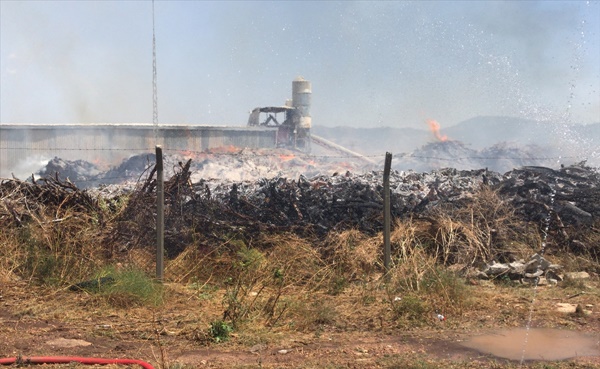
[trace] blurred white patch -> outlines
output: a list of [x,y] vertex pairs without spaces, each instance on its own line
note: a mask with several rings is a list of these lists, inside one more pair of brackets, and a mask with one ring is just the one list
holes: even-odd
[[53,157],[42,155],[30,155],[30,156],[18,162],[11,171],[10,173],[2,173],[2,176],[13,176],[22,180],[30,177],[34,174],[40,171]]

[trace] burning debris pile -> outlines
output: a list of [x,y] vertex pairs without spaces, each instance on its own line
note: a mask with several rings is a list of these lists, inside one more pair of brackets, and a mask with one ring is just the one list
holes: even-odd
[[[181,169],[182,163],[192,158],[191,169],[191,180],[195,182],[205,179],[218,179],[226,181],[254,181],[264,178],[284,177],[297,179],[301,175],[312,177],[320,174],[349,171],[356,172],[367,169],[363,163],[349,162],[340,161],[339,158],[317,157],[297,154],[298,152],[282,149],[275,150],[267,149],[240,149],[229,147],[200,153],[176,151],[163,156],[166,177],[172,176]],[[155,154],[151,153],[133,155],[108,171],[101,171],[97,165],[82,160],[72,161],[55,158],[37,173],[38,176],[57,176],[63,181],[69,181],[81,188],[94,188],[100,186],[116,184],[130,184],[139,180],[143,174],[149,171],[156,162]]]
[[[285,152],[270,156],[260,153],[240,151],[234,155],[221,153],[203,153],[184,165],[181,157],[169,154],[165,158],[166,175],[174,178],[183,172],[187,173],[185,184],[190,200],[202,195],[206,198],[224,204],[233,212],[270,225],[303,227],[309,224],[327,230],[343,224],[371,231],[380,231],[382,202],[382,176],[377,171],[354,175],[350,164],[316,162]],[[530,221],[541,222],[550,210],[561,224],[589,224],[600,211],[598,188],[599,173],[581,163],[558,170],[541,167],[525,167],[502,174],[484,169],[474,170],[443,169],[427,172],[393,171],[390,178],[392,193],[392,214],[399,217],[414,213],[420,213],[441,203],[460,204],[461,200],[470,198],[485,184],[495,189],[512,203],[520,216]],[[69,162],[54,158],[41,173],[55,173],[56,179],[67,183],[72,182],[84,188],[92,184],[121,182],[125,179],[137,182],[144,174],[148,175],[155,161],[154,154],[136,155],[107,172],[99,173],[91,164],[81,161]],[[442,145],[447,155],[468,150],[459,142],[447,141],[431,145]],[[319,174],[330,171],[335,174]]]
[[[301,236],[320,237],[332,231],[355,229],[370,235],[382,231],[383,187],[381,170],[357,174],[345,169],[330,175],[322,174],[287,177],[288,173],[299,173],[301,168],[305,171],[319,173],[314,162],[290,155],[267,156],[248,153],[218,156],[216,162],[214,153],[199,155],[195,160],[168,156],[164,166],[171,178],[165,182],[166,222],[165,245],[170,256],[178,254],[189,245],[214,239],[222,243],[224,235],[237,235],[250,240],[262,233],[292,232]],[[452,218],[478,201],[478,194],[485,190],[495,193],[501,205],[512,209],[505,212],[506,218],[513,217],[540,227],[547,225],[556,233],[554,238],[574,251],[600,253],[595,246],[579,235],[580,226],[588,227],[600,217],[600,174],[595,170],[581,163],[557,170],[541,167],[525,167],[503,174],[484,169],[474,170],[443,169],[420,173],[411,171],[392,171],[390,178],[392,218],[396,220],[411,218],[420,219],[429,224],[433,235],[438,234],[436,217],[443,211]],[[114,252],[154,246],[156,182],[151,155],[133,157],[96,180],[114,177],[137,179],[125,193],[102,187],[91,190],[81,190],[69,181],[58,175],[31,183],[17,180],[3,180],[0,186],[1,194],[0,221],[14,219],[18,223],[29,211],[21,201],[29,196],[43,205],[54,200],[81,202],[80,207],[93,206],[100,197],[109,207],[119,203],[127,205],[115,219],[116,223],[103,242]],[[494,243],[506,243],[510,236],[498,234],[494,224],[483,224],[488,234],[487,249]],[[475,219],[473,214],[467,214],[471,222],[486,222],[487,214]],[[339,169],[345,166],[333,162],[326,169]],[[493,255],[489,250],[480,254],[482,260]],[[87,166],[77,162],[77,167],[93,173]]]
[[[189,161],[165,184],[167,208],[167,248],[176,253],[180,252],[200,234],[239,234],[250,239],[264,232],[291,232],[301,235],[324,235],[331,231],[357,229],[369,235],[382,231],[382,172],[355,174],[349,172],[329,176],[321,175],[310,178],[301,175],[297,180],[280,177],[241,182],[214,180],[191,181],[191,166]],[[449,169],[424,173],[394,171],[390,177],[392,218],[397,219],[412,217],[429,219],[442,209],[450,214],[453,209],[463,209],[476,201],[477,195],[484,187],[497,193],[503,203],[513,209],[516,218],[542,226],[548,216],[552,229],[560,231],[557,237],[570,248],[588,252],[595,246],[578,239],[577,228],[600,217],[600,176],[596,171],[582,164],[555,171],[544,168],[528,167],[502,175],[484,170],[464,171]],[[135,229],[115,233],[116,238],[123,234],[129,243],[132,231],[140,237],[135,241],[139,245],[153,245],[153,231],[154,179],[148,178],[140,190],[134,193],[129,203],[130,215],[137,219]],[[128,215],[124,212],[124,220],[129,220]]]
[[555,164],[550,158],[552,156],[549,150],[535,145],[524,146],[502,143],[480,150],[471,149],[461,142],[452,140],[446,140],[429,143],[409,154],[397,154],[393,168],[397,170],[412,170],[420,172],[424,172],[446,167],[452,167],[458,169],[467,170],[477,168],[488,168],[488,170],[504,173],[519,167],[528,165],[551,166]]
[[[283,177],[263,178],[257,181],[242,182],[215,180],[190,181],[192,162],[188,161],[165,185],[166,215],[165,247],[170,256],[175,255],[200,238],[210,238],[220,234],[237,234],[246,239],[253,239],[263,233],[293,232],[301,236],[321,237],[332,231],[355,229],[367,234],[374,234],[382,229],[383,189],[381,171],[357,175],[350,172],[328,176],[320,175],[310,178],[302,175],[296,180]],[[441,203],[454,203],[458,206],[478,191],[485,179],[485,171],[460,171],[450,169],[442,171],[422,174],[411,172],[395,172],[391,175],[392,199],[392,215],[396,218],[424,214]],[[140,247],[154,244],[154,212],[156,180],[150,175],[130,196],[127,209],[121,214],[119,225],[107,243]],[[487,173],[493,183],[502,181],[498,174]]]
[[[383,155],[379,168],[353,158],[324,156],[312,156],[284,149],[238,149],[230,147],[203,152],[167,151],[164,157],[165,176],[172,176],[187,159],[192,158],[192,181],[196,182],[203,179],[217,178],[232,181],[254,181],[264,178],[286,177],[292,179],[297,179],[302,175],[310,178],[318,175],[349,171],[354,173],[383,168]],[[550,159],[550,152],[537,146],[518,146],[502,143],[479,151],[469,148],[460,141],[447,140],[428,143],[410,154],[396,154],[391,167],[398,171],[428,172],[451,167],[460,170],[476,170],[482,168],[495,172],[504,173],[519,167],[532,165],[553,167],[556,163]],[[147,171],[155,163],[155,155],[151,153],[133,155],[108,171],[103,171],[95,164],[81,160],[72,161],[54,158],[36,174],[43,177],[58,174],[61,180],[68,180],[81,188],[93,188],[103,185],[119,184],[137,182],[142,174]]]

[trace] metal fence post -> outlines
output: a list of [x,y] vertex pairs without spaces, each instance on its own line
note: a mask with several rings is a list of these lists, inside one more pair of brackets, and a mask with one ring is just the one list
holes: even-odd
[[386,152],[383,177],[384,193],[384,238],[384,266],[386,274],[390,271],[391,256],[390,233],[390,192],[389,179],[391,168],[392,153]]
[[156,158],[157,180],[157,215],[156,219],[157,239],[156,264],[156,277],[159,281],[163,281],[164,267],[164,191],[163,164],[162,147],[159,145],[156,146]]

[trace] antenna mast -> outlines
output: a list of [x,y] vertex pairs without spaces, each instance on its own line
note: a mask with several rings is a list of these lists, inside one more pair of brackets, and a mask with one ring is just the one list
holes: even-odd
[[153,121],[155,133],[155,145],[157,139],[158,117],[157,80],[156,52],[155,24],[155,15],[154,0],[152,2],[152,21],[153,25],[152,30],[153,35],[152,40],[152,55],[153,61],[152,59],[153,69],[153,81],[152,79],[153,87]]

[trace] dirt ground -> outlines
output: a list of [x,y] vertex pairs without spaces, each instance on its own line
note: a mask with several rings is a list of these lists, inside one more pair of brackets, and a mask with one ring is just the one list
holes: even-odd
[[[116,308],[109,306],[95,296],[80,292],[33,287],[23,282],[3,284],[0,288],[0,357],[69,356],[140,359],[151,363],[157,368],[252,368],[381,368],[404,367],[407,363],[418,368],[465,367],[479,368],[520,367],[520,363],[477,352],[460,344],[470,337],[503,328],[524,327],[531,313],[533,326],[576,330],[597,338],[600,350],[600,297],[591,293],[574,294],[570,291],[543,289],[537,290],[533,308],[531,302],[532,289],[524,289],[516,294],[504,288],[491,285],[472,287],[472,292],[484,299],[498,299],[496,311],[483,311],[475,305],[460,316],[449,316],[446,321],[436,321],[418,329],[403,329],[381,317],[368,321],[362,314],[357,313],[356,320],[346,317],[347,322],[339,325],[324,325],[313,331],[265,330],[234,332],[228,342],[214,343],[207,339],[207,319],[221,312],[218,299],[200,302],[195,292],[176,284],[167,285],[169,301],[159,307]],[[600,368],[600,356],[567,359],[554,367]],[[583,304],[589,310],[582,316],[556,312],[556,302]]]

